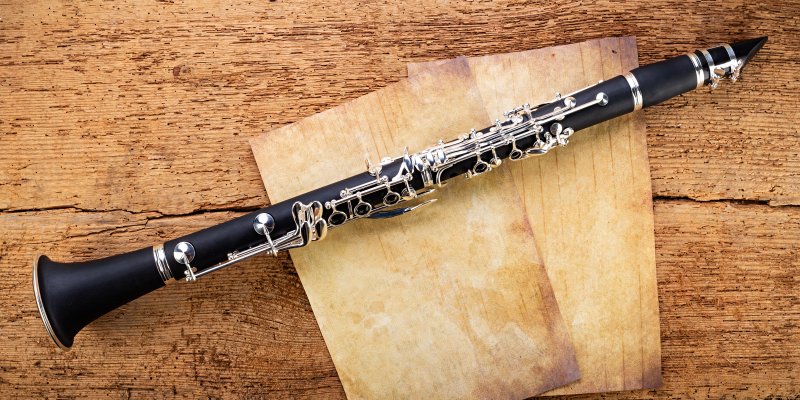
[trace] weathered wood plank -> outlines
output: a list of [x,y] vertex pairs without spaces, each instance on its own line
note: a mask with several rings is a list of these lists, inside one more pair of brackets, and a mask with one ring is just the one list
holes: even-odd
[[800,395],[800,324],[800,208],[772,208],[764,206],[718,202],[710,204],[688,202],[659,202],[655,208],[657,260],[662,316],[662,347],[665,390],[677,396],[720,398],[724,396],[750,398],[782,395],[787,398]]
[[406,62],[503,52],[575,42],[605,35],[636,35],[642,64],[703,44],[767,34],[773,38],[735,88],[688,95],[665,106],[646,111],[655,194],[705,199],[734,198],[797,204],[800,178],[796,172],[800,119],[797,102],[800,48],[800,5],[777,2],[676,2],[599,4],[564,8],[558,3],[422,3],[307,4],[286,2],[221,6],[195,2],[183,4],[129,2],[60,4],[20,2],[4,6],[0,40],[0,209],[34,209],[68,206],[94,210],[156,211],[171,215],[201,210],[252,206],[265,203],[262,186],[245,139],[404,78]]
[[[61,258],[90,259],[106,248],[112,253],[137,248],[136,243],[156,241],[226,219],[234,215],[226,212],[174,218],[116,212],[89,213],[61,210],[44,212],[7,213],[0,215],[3,231],[0,255],[0,397],[25,396],[99,397],[132,395],[165,397],[246,396],[336,398],[344,396],[333,365],[295,271],[286,257],[261,257],[209,276],[193,285],[172,285],[106,316],[82,332],[71,352],[57,351],[42,328],[31,294],[29,264],[36,250]],[[657,259],[662,331],[663,387],[659,391],[614,393],[611,398],[672,397],[718,398],[724,395],[743,398],[799,395],[800,343],[800,280],[800,208],[718,202],[657,201],[655,206]],[[46,238],[40,230],[43,225],[49,227]]]

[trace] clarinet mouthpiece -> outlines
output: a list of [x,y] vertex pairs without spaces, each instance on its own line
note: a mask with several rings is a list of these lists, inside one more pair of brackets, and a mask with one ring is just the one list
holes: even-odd
[[745,66],[758,52],[766,43],[769,38],[766,36],[737,42],[731,44],[732,49],[742,64],[740,68]]

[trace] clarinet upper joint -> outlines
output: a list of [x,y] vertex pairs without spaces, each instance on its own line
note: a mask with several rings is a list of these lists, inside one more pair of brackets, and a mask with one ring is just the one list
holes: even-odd
[[[606,93],[598,92],[592,100],[579,104],[573,95],[596,85],[592,85],[564,96],[557,94],[555,99],[551,102],[532,107],[527,103],[504,113],[505,120],[496,120],[492,126],[478,131],[474,130],[449,142],[440,141],[437,145],[409,156],[414,167],[422,175],[427,186],[443,186],[448,177],[447,171],[457,165],[472,159],[472,166],[465,176],[469,178],[480,175],[500,166],[502,162],[499,152],[504,148],[505,155],[513,161],[517,161],[532,156],[545,154],[554,147],[566,145],[575,130],[561,123],[566,116],[593,106],[605,106],[610,101]],[[531,142],[523,147],[522,142]]]

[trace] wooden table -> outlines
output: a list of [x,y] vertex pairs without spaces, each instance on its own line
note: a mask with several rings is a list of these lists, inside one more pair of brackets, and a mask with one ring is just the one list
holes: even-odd
[[599,2],[595,4],[446,2],[334,2],[150,3],[127,1],[76,4],[15,2],[0,7],[0,397],[211,397],[342,398],[344,393],[289,257],[259,257],[190,285],[173,285],[109,314],[80,333],[71,352],[57,351],[42,328],[31,291],[31,260],[39,252],[61,260],[84,260],[138,248],[226,220],[269,203],[246,139],[403,79],[407,62],[528,49],[614,35],[637,35],[641,64],[706,45],[769,34],[770,40],[740,81],[711,93],[698,91],[645,111],[654,193],[664,384],[660,390],[607,395],[616,398],[739,398],[800,396],[800,107],[800,4],[779,1]]

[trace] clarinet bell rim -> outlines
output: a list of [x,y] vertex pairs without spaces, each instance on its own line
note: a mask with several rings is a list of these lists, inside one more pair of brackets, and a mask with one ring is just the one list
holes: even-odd
[[37,254],[34,259],[32,271],[33,279],[33,289],[40,317],[49,336],[58,347],[63,350],[69,350],[70,346],[65,346],[59,339],[53,329],[48,317],[41,295],[39,281],[39,262],[42,257],[46,257],[42,254]]

